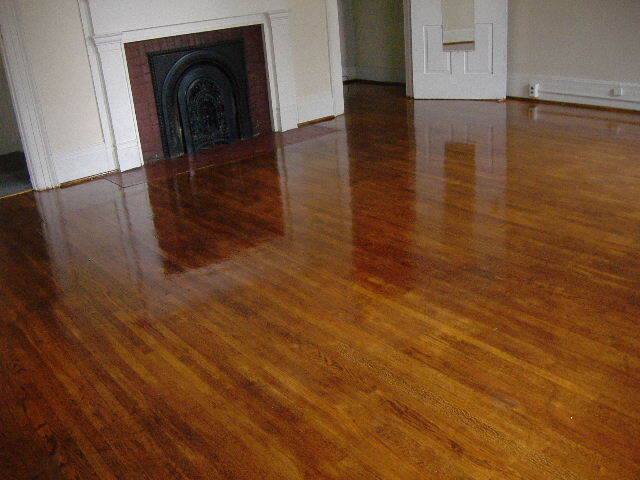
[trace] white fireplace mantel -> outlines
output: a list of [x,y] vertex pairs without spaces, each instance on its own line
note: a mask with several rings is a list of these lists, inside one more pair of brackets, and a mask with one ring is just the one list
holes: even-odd
[[244,0],[223,0],[215,2],[208,0],[156,0],[152,2],[145,0],[80,0],[81,12],[104,135],[109,158],[114,170],[124,171],[142,166],[143,161],[124,47],[125,43],[251,25],[262,25],[263,30],[272,122],[275,131],[285,131],[298,127],[298,113],[292,55],[292,44],[289,17],[285,0],[248,1]]

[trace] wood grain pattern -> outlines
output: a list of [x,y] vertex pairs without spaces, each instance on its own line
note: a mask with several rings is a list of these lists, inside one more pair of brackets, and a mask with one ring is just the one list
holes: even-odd
[[271,146],[235,163],[174,168],[171,175],[132,173],[130,178],[104,178],[63,189],[0,200],[0,479],[465,479],[616,480],[640,477],[640,116],[516,102],[409,101],[398,88],[354,84],[347,87],[347,115],[322,124],[275,136]]

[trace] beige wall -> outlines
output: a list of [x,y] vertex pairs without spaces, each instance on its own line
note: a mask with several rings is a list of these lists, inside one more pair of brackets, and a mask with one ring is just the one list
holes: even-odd
[[375,2],[368,0],[354,0],[354,13],[357,42],[356,65],[361,66],[404,67],[404,39],[403,6],[402,0],[380,0]]
[[[23,38],[44,112],[44,119],[53,154],[67,153],[98,144],[103,141],[101,128],[80,17],[77,0],[17,0]],[[293,20],[294,64],[299,99],[331,91],[325,2],[316,0],[289,0]]]
[[289,0],[292,18],[294,67],[295,71],[297,92],[299,101],[304,101],[305,97],[320,94],[324,92],[331,92],[331,82],[327,30],[327,17],[325,1],[319,0]]
[[508,62],[509,74],[536,75],[546,75],[621,82],[640,83],[640,0],[509,0],[509,31]]
[[101,143],[103,140],[94,91],[82,29],[77,0],[18,0],[23,43],[30,61],[33,75],[42,105],[45,124],[53,154],[65,153]]
[[[545,0],[509,0],[509,29],[508,64],[509,74],[551,76],[636,83],[640,81],[640,0]],[[354,33],[344,35],[343,66],[369,66],[397,67],[404,65],[402,26],[402,2],[398,0],[339,0],[345,13],[353,12]],[[356,43],[357,47],[351,49],[350,42]]]
[[[535,74],[626,82],[638,82],[640,78],[640,44],[638,32],[640,23],[640,2],[636,0],[583,0],[579,1],[559,0],[510,0],[509,73]],[[78,8],[77,0],[17,0],[23,38],[44,112],[45,123],[53,154],[65,153],[102,143],[102,135]],[[293,23],[294,62],[299,100],[331,92],[325,1],[319,0],[289,0]],[[356,64],[363,67],[401,70],[404,66],[402,0],[351,0],[353,4],[355,33],[358,39],[354,56]]]
[[404,37],[403,0],[340,0],[343,13],[343,24],[348,28],[344,39],[346,43],[343,47],[346,52],[346,62],[354,62],[347,67],[355,67],[355,72],[351,75],[363,79],[390,81],[402,80],[404,75]]
[[474,28],[474,0],[447,0],[443,2],[443,22],[445,30],[466,29]]
[[0,59],[0,155],[22,150],[22,146],[18,126],[15,117],[10,92],[5,73],[1,56]]

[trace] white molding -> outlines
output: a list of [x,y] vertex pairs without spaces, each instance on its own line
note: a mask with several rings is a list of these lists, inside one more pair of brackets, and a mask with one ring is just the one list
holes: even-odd
[[107,157],[112,170],[118,168],[118,164],[113,131],[111,124],[111,119],[108,107],[106,93],[102,79],[103,74],[98,56],[97,48],[93,40],[94,33],[90,16],[90,12],[87,0],[78,0],[78,4],[83,28],[84,39],[87,50],[97,103]]
[[327,32],[331,81],[333,100],[333,115],[338,116],[344,114],[344,107],[343,74],[340,31],[338,0],[326,0]]
[[[94,51],[95,68],[91,68],[97,96],[102,98],[103,108],[100,112],[108,155],[113,151],[112,165],[122,171],[142,166],[143,162],[136,116],[124,48],[124,43],[252,25],[262,25],[263,29],[272,121],[275,131],[285,131],[298,127],[298,110],[293,62],[291,30],[288,10],[277,10],[181,23],[155,26],[142,26],[137,29],[92,36],[93,32],[92,16],[95,8],[98,15],[104,13],[109,7],[101,3],[78,0],[81,8],[81,16],[90,54]],[[215,14],[215,8],[207,7]]]
[[334,106],[333,101],[334,99],[332,91],[327,91],[307,96],[300,100],[298,106],[298,115],[299,123],[303,123],[327,117],[334,116]]
[[108,118],[100,120],[109,122],[115,146],[115,163],[120,171],[124,171],[142,166],[143,161],[136,119],[123,43],[120,34],[107,37],[96,37],[96,46],[100,60],[101,74],[97,79],[96,92],[103,88],[106,93]]
[[59,181],[63,183],[101,174],[114,170],[114,167],[109,156],[108,149],[105,143],[95,145],[71,152],[54,154],[53,159]]
[[[224,29],[264,23],[265,19],[265,14],[253,14],[249,15],[224,18],[214,18],[179,24],[171,24],[154,27],[109,34],[96,36],[96,42],[101,43],[128,43],[168,37],[199,33]],[[277,11],[275,12],[266,12],[276,18],[282,18],[286,19],[288,15],[286,11]]]
[[413,53],[406,58],[413,57],[413,97],[420,99],[503,99],[506,95],[507,76],[508,0],[496,0],[476,2],[475,17],[475,51],[444,51],[442,40],[442,10],[440,0],[424,0],[412,3],[410,18]]
[[[296,94],[296,85],[293,62],[293,53],[290,20],[288,11],[267,12],[268,22],[263,22],[265,48],[268,52],[266,59],[270,92],[270,101],[272,112],[273,126],[276,131],[286,131],[297,128],[298,122],[298,100]],[[245,17],[236,17],[240,19]]]
[[[540,94],[539,99],[546,100],[634,110],[640,110],[640,83],[626,83],[544,75],[511,74],[508,78],[507,95],[514,97],[529,98],[528,90],[530,84],[540,84]],[[618,97],[612,95],[613,88],[623,88],[623,95]]]
[[59,181],[56,175],[51,156],[49,142],[43,117],[40,99],[33,78],[31,65],[27,54],[23,46],[20,29],[20,24],[14,0],[2,0],[0,4],[0,23],[1,45],[6,73],[21,138],[25,153],[32,186],[37,190],[43,190],[53,188],[59,185]]

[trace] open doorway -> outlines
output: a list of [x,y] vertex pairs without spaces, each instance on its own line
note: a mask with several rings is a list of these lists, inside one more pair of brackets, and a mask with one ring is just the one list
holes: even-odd
[[406,96],[416,99],[437,99],[500,100],[506,98],[507,73],[507,0],[493,0],[489,2],[476,2],[456,0],[424,0],[413,2],[409,0],[337,0],[336,24],[340,27],[340,34],[336,32],[334,44],[341,43],[342,65],[337,65],[336,71],[342,67],[344,79],[390,83],[402,82],[406,84]]
[[338,0],[343,77],[343,81],[362,81],[401,84],[405,83],[405,41],[403,0]]
[[12,99],[2,57],[0,51],[0,198],[32,190],[25,154],[14,109],[12,103]]

